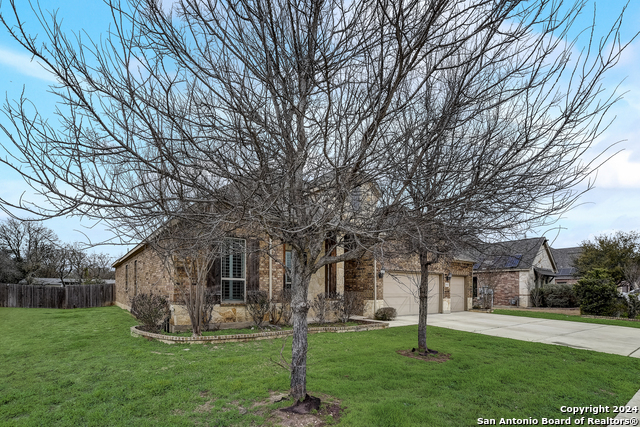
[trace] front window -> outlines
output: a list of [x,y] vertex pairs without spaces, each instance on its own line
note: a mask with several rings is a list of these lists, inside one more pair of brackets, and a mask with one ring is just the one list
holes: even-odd
[[246,255],[246,242],[242,239],[229,238],[225,240],[225,245],[221,262],[222,296],[222,301],[233,302],[243,302],[245,297],[245,289],[246,265],[245,261]]
[[285,274],[284,289],[290,290],[291,289],[292,281],[291,275],[287,272],[291,271],[292,265],[292,251],[290,250],[286,250],[285,253],[285,263],[286,269]]

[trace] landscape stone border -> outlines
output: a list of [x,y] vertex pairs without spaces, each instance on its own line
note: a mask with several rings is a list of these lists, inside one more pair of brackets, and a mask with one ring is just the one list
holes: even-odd
[[[212,336],[188,337],[173,336],[148,332],[137,329],[137,325],[130,328],[131,336],[142,336],[150,339],[154,339],[169,344],[176,344],[180,343],[185,344],[222,343],[229,342],[244,342],[258,340],[271,339],[286,336],[293,335],[293,330],[287,330],[260,332],[249,334],[217,335]],[[314,327],[308,328],[308,333],[311,334],[329,332],[340,333],[379,330],[385,329],[389,327],[389,323],[379,322],[367,322],[369,323],[352,326],[336,327]]]

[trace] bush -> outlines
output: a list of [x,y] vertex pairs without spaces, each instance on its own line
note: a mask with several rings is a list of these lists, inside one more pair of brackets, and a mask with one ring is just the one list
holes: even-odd
[[397,312],[395,308],[391,307],[384,307],[379,309],[375,312],[375,316],[374,316],[376,320],[389,321],[395,319],[397,315]]
[[268,313],[269,313],[271,305],[271,301],[266,291],[258,290],[256,291],[249,291],[247,294],[247,299],[246,308],[251,316],[255,326],[261,328]]
[[577,307],[579,304],[572,285],[566,284],[546,284],[542,290],[544,304],[548,307],[558,307],[562,308],[567,307]]
[[627,317],[631,319],[635,319],[640,313],[640,296],[637,294],[630,294],[625,297],[626,306],[625,309],[626,309]]
[[282,289],[278,294],[274,294],[270,304],[269,313],[270,322],[275,325],[279,324],[281,322],[287,326],[290,322],[292,314],[291,305],[291,291],[287,289]]
[[142,323],[143,329],[149,332],[158,332],[160,329],[160,325],[169,317],[170,313],[168,300],[164,297],[159,295],[145,294],[139,294],[131,298],[131,314]]
[[611,275],[604,269],[596,268],[586,273],[584,277],[574,286],[574,291],[580,302],[581,314],[605,316],[615,316],[619,311],[617,289],[614,281]]
[[347,323],[353,315],[362,314],[364,307],[364,298],[360,292],[345,292],[344,294],[336,293],[335,300],[335,311],[338,318],[342,323]]
[[531,288],[530,291],[530,300],[534,308],[535,307],[542,307],[544,304],[544,293],[543,289],[538,287],[539,288]]
[[207,288],[204,292],[204,300],[202,309],[203,311],[202,319],[203,323],[203,329],[206,331],[214,331],[219,329],[220,325],[217,323],[213,323],[213,310],[215,305],[220,303],[221,298],[220,297],[219,289]]
[[319,293],[310,304],[310,306],[314,311],[314,318],[316,322],[321,324],[326,322],[328,318],[333,316],[335,314],[337,305],[335,299],[337,295],[333,294]]

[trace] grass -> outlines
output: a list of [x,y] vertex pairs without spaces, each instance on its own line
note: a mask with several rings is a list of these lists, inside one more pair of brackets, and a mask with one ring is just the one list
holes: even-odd
[[[289,374],[269,360],[278,358],[282,339],[215,345],[170,345],[131,336],[128,329],[137,322],[126,312],[114,306],[95,309],[60,310],[0,308],[0,324],[3,328],[0,344],[0,425],[23,426],[57,425],[118,426],[243,426],[268,425],[268,411],[252,404],[268,397],[270,391],[287,392],[289,384]],[[556,346],[524,342],[432,327],[428,330],[430,347],[451,354],[451,359],[444,363],[428,363],[396,354],[396,350],[411,348],[416,341],[417,326],[366,332],[309,335],[308,388],[312,393],[322,393],[339,398],[345,411],[339,426],[465,426],[477,424],[477,418],[566,418],[559,406],[625,405],[636,392],[640,365],[639,359]]]
[[539,318],[555,320],[562,320],[586,323],[602,324],[606,325],[621,326],[636,328],[640,328],[640,322],[629,321],[627,320],[604,319],[590,318],[582,317],[578,315],[570,315],[532,311],[501,309],[494,309],[492,313],[497,314],[508,315],[524,317]]

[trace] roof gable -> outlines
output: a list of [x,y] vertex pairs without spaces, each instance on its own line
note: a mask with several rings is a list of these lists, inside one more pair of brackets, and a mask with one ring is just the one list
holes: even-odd
[[536,266],[536,258],[541,251],[545,251],[549,259],[554,270],[557,269],[552,254],[545,237],[534,238],[517,240],[487,244],[478,249],[476,257],[477,262],[474,266],[474,270],[501,270],[505,269],[526,270]]

